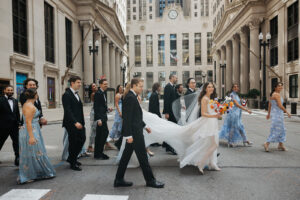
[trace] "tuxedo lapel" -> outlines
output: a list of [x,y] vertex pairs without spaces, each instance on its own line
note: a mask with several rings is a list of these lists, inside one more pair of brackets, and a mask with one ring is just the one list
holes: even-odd
[[[13,110],[11,108],[7,98],[5,97],[4,96],[6,107],[7,105],[8,110],[12,112],[13,114]],[[13,106],[14,108],[14,104],[13,102]]]

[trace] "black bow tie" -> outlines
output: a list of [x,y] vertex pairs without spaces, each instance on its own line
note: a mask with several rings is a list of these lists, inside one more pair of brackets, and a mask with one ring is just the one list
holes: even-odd
[[8,100],[13,100],[13,97],[8,97]]
[[78,91],[75,91],[75,94],[78,94]]

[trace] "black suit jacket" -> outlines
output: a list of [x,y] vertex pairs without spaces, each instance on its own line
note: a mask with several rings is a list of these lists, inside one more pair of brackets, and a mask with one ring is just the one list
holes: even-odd
[[172,104],[174,100],[176,100],[175,88],[169,83],[165,86],[164,91],[164,105],[163,114],[173,114],[172,109]]
[[[38,100],[34,102],[35,107],[39,110],[40,113],[39,118],[43,117],[42,108],[41,103],[39,99],[36,99]],[[20,100],[21,106],[23,106],[27,99],[26,99],[24,91],[24,93],[23,91],[20,95]]]
[[148,111],[157,115],[161,118],[160,108],[159,97],[158,93],[156,92],[152,92],[152,93],[149,100],[149,107]]
[[188,88],[185,94],[186,95],[192,94],[196,92],[194,91],[193,91]]
[[106,93],[107,92],[103,92],[100,88],[95,94],[94,99],[94,119],[95,121],[100,120],[103,122],[107,122],[107,114],[108,110],[107,103],[106,98],[107,100]]
[[126,96],[123,101],[122,108],[122,114],[123,120],[122,129],[122,133],[124,137],[132,136],[135,137],[139,136],[139,134],[143,134],[143,129],[146,125],[143,120],[143,115],[142,110],[135,94],[131,91],[129,91],[129,92]]
[[65,92],[62,97],[62,101],[64,110],[63,125],[63,127],[69,126],[73,126],[78,122],[82,124],[84,127],[85,123],[84,118],[83,105],[80,99],[79,102],[76,97],[69,87]]
[[14,127],[12,126],[19,127],[20,123],[20,114],[17,100],[13,98],[13,111],[12,111],[7,98],[5,96],[1,96],[3,97],[0,97],[0,128],[5,128],[3,129]]

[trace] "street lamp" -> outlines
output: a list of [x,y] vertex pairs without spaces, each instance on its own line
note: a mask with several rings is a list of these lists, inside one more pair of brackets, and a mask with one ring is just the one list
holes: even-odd
[[89,50],[89,52],[90,56],[93,52],[93,55],[95,52],[98,56],[99,42],[97,39],[95,42],[95,48],[93,48],[93,44],[92,40],[89,40],[88,44]]
[[125,88],[125,77],[126,67],[126,63],[124,63],[120,65],[121,70],[123,75],[123,85]]
[[222,90],[222,97],[224,100],[225,92],[225,80],[224,82],[225,76],[225,72],[226,64],[226,60],[224,60],[224,64],[220,64],[220,68],[222,69],[222,84],[221,82],[222,86],[221,84]]
[[264,37],[263,33],[261,31],[258,38],[259,38],[260,46],[263,47],[263,98],[261,103],[262,107],[262,108],[266,109],[267,108],[266,101],[266,47],[269,47],[270,44],[271,34],[269,33],[266,34],[266,40],[268,41],[263,41]]

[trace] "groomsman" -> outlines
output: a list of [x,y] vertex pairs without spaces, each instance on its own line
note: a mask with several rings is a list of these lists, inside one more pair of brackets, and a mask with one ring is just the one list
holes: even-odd
[[183,85],[181,84],[177,84],[175,88],[175,90],[176,94],[175,92],[176,99],[180,98],[183,94]]
[[108,136],[109,130],[108,131],[107,120],[108,120],[107,115],[108,110],[107,103],[107,96],[106,91],[108,87],[108,81],[105,79],[101,79],[99,82],[100,87],[98,91],[95,93],[94,100],[94,121],[98,122],[97,123],[96,132],[95,142],[94,157],[96,159],[102,160],[106,160],[110,157],[103,153],[104,147],[105,144]]
[[13,147],[15,155],[15,165],[18,166],[19,164],[19,147],[18,136],[20,124],[20,114],[17,100],[13,98],[14,91],[13,86],[8,85],[4,89],[4,96],[0,97],[0,149],[1,151],[3,145],[8,137],[9,135],[11,138],[13,143]]
[[83,109],[83,105],[78,94],[78,92],[81,86],[81,77],[75,76],[70,78],[69,83],[70,81],[70,88],[66,89],[66,90],[62,97],[63,109],[64,107],[63,127],[65,127],[68,133],[69,145],[69,156],[67,160],[70,164],[70,169],[77,171],[81,171],[81,163],[77,161],[78,156],[83,146],[86,139],[85,129],[85,125]]
[[159,97],[159,93],[161,88],[159,83],[154,83],[152,87],[152,91],[151,95],[149,99],[149,106],[148,111],[155,114],[159,117],[161,118],[160,108]]
[[[20,102],[22,106],[26,101],[25,93],[26,89],[32,88],[34,89],[38,89],[38,81],[34,79],[30,78],[27,78],[24,82],[23,84],[24,90],[20,95]],[[40,123],[41,125],[45,125],[47,124],[47,120],[43,117],[42,107],[39,98],[35,101],[34,106],[38,109],[40,113],[39,117],[40,119]],[[23,118],[22,120],[22,125],[23,123]]]
[[163,188],[164,184],[160,182],[155,179],[148,161],[143,132],[144,127],[148,133],[152,133],[150,128],[145,128],[146,125],[143,121],[143,114],[138,99],[138,95],[142,92],[143,88],[143,80],[135,78],[131,80],[131,89],[124,99],[122,108],[123,124],[122,129],[123,139],[126,139],[126,145],[121,158],[114,183],[114,187],[128,187],[133,185],[133,183],[125,181],[124,177],[127,166],[132,155],[133,151],[135,151],[137,157],[145,179],[147,187],[159,188]]
[[[165,114],[165,118],[169,121],[176,123],[177,123],[177,121],[173,113],[172,108],[172,104],[175,99],[176,101],[175,85],[177,82],[177,76],[173,74],[172,73],[169,77],[169,81],[171,81],[165,86],[164,91],[164,105],[163,114]],[[176,153],[174,149],[169,145],[167,143],[163,143],[163,145],[164,147],[165,145],[167,153],[169,150],[172,154],[176,155]]]

